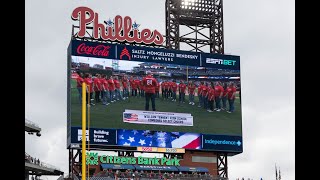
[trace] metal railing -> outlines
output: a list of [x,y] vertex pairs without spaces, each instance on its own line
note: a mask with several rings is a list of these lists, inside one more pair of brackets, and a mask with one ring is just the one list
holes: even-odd
[[38,159],[35,158],[31,156],[25,152],[25,162],[31,163],[37,165],[41,167],[43,167],[47,168],[61,171],[60,169],[54,166],[43,162]]

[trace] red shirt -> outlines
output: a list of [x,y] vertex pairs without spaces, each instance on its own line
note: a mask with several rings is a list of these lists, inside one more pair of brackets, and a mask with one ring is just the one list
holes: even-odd
[[187,86],[186,85],[182,83],[183,84],[179,84],[179,92],[181,92],[185,93],[185,92]]
[[190,94],[194,94],[195,88],[196,88],[194,84],[193,86],[189,86],[188,89]]
[[225,88],[223,88],[223,95],[221,96],[225,97],[227,94],[227,90],[228,86],[225,90]]
[[101,91],[101,83],[99,78],[95,78],[93,84],[94,82],[94,91]]
[[133,79],[130,79],[129,82],[131,88],[132,88],[134,81]]
[[82,83],[84,82],[84,79],[79,76],[78,76],[76,80],[77,82],[77,87],[82,87]]
[[105,78],[101,78],[100,81],[102,85],[102,89],[100,90],[108,90],[108,82]]
[[114,80],[109,79],[108,81],[109,85],[108,87],[110,91],[114,91],[115,89],[115,85]]
[[160,84],[158,82],[155,90],[157,92],[161,91],[160,90]]
[[145,88],[145,92],[148,93],[153,93],[153,94],[155,93],[155,89],[158,83],[157,83],[156,79],[149,75],[147,76],[144,78],[143,78],[142,82],[143,80],[143,84]]
[[198,88],[198,95],[202,95],[202,89],[204,85],[200,85]]
[[93,86],[93,82],[91,78],[85,78],[84,81],[86,84],[89,90],[89,94],[90,93],[94,92]]
[[123,88],[127,88],[128,86],[127,87],[128,82],[127,79],[126,79],[122,80],[122,82]]
[[120,89],[120,82],[118,80],[114,80],[114,82],[116,89]]
[[202,94],[200,95],[205,96],[207,96],[208,90],[209,92],[209,87],[205,86],[203,86],[202,89]]
[[141,80],[139,85],[141,86],[139,86],[141,90],[144,90],[145,88],[143,84],[143,80],[142,82]]
[[174,82],[172,82],[172,91],[175,92],[177,91],[178,85]]
[[223,92],[224,91],[222,86],[220,85],[216,86],[215,87],[215,97],[219,97],[222,91]]
[[209,88],[209,94],[208,95],[209,101],[212,101],[214,99],[215,95],[215,89],[213,88]]
[[169,83],[168,82],[164,82],[163,85],[165,90],[168,90],[169,88]]
[[235,96],[232,97],[233,93],[236,92],[236,88],[234,87],[228,87],[227,89],[228,99],[235,99]]
[[139,88],[140,90],[140,80],[139,79],[135,79],[134,82],[136,86],[136,88]]
[[169,86],[169,89],[172,90],[173,90],[173,83],[175,82],[168,82]]
[[137,85],[133,79],[131,82],[131,87],[134,91],[135,90],[137,89]]

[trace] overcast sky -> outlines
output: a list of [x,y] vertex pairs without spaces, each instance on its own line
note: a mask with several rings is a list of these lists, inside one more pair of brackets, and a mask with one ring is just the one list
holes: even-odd
[[[223,5],[224,11],[224,24],[225,52],[241,56],[242,105],[244,153],[228,158],[229,172],[229,178],[233,180],[238,177],[248,177],[256,179],[262,177],[267,180],[275,178],[274,163],[281,167],[282,179],[295,180],[295,150],[294,127],[295,115],[294,64],[295,58],[294,33],[294,0],[225,0]],[[71,34],[71,27],[74,22],[71,19],[71,13],[77,6],[87,6],[99,13],[100,22],[119,15],[130,16],[140,24],[140,28],[156,29],[165,35],[165,0],[92,0],[88,1],[78,0],[27,0],[26,5],[26,56],[25,117],[41,126],[43,132],[41,137],[26,135],[26,152],[44,161],[61,168],[67,175],[68,169],[68,152],[66,148],[67,115],[67,49]]]

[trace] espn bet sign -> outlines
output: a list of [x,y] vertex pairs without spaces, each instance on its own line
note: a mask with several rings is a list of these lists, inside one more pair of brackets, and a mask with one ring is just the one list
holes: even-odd
[[163,157],[164,158],[155,158],[157,157],[152,158],[148,158],[140,156],[138,157],[126,157],[110,156],[104,155],[98,156],[98,153],[94,153],[90,152],[91,153],[86,153],[86,164],[89,165],[97,165],[100,163],[99,162],[103,164],[105,163],[110,164],[129,164],[136,165],[134,164],[143,165],[161,165],[180,166],[180,160],[175,157],[176,158],[171,159]]

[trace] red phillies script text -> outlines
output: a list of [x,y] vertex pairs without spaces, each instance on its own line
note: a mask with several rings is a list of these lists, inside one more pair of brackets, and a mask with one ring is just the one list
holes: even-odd
[[80,54],[84,54],[97,56],[108,57],[110,55],[110,51],[109,51],[111,47],[109,46],[100,45],[94,46],[87,46],[85,45],[87,44],[84,43],[80,44],[77,48],[77,53]]
[[[93,23],[93,39],[99,39],[115,41],[116,40],[122,42],[132,42],[150,44],[162,45],[164,38],[161,33],[156,30],[152,31],[148,29],[144,29],[140,31],[137,29],[133,29],[132,26],[133,25],[132,20],[128,15],[123,18],[119,15],[115,17],[113,26],[104,27],[106,26],[98,22],[98,13],[96,13],[91,9],[87,7],[77,7],[72,13],[72,19],[79,22],[79,31],[76,35],[81,38],[85,37],[87,29],[87,25]],[[132,35],[129,34],[132,33]]]

